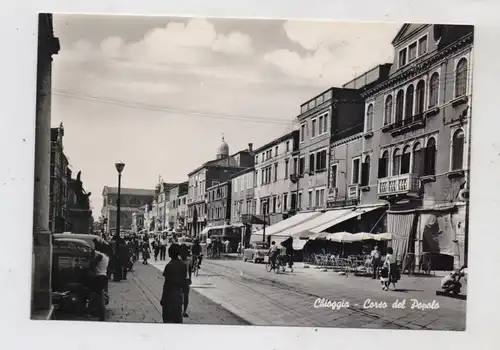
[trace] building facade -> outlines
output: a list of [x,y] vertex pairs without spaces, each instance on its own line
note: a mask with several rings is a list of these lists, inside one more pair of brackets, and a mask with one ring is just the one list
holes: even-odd
[[366,99],[363,144],[360,154],[356,153],[350,161],[353,167],[360,167],[359,187],[361,203],[383,202],[391,206],[386,220],[388,230],[397,228],[401,236],[408,237],[409,246],[400,248],[416,259],[412,263],[419,265],[425,255],[432,255],[434,266],[442,267],[459,266],[466,261],[467,202],[470,155],[470,129],[472,86],[473,26],[405,24],[393,41],[395,56],[390,75],[386,81],[363,93]]
[[183,182],[171,188],[169,192],[168,215],[168,227],[172,229],[178,230],[182,229],[184,225],[185,213],[186,201],[186,197],[188,189],[188,182]]
[[[132,230],[132,214],[139,210],[138,208],[152,202],[155,196],[155,190],[125,188],[121,188],[120,199],[120,225],[125,230]],[[118,188],[106,186],[102,190],[103,202],[101,213],[107,220],[108,226],[107,224],[108,233],[112,231],[116,230],[117,218],[117,204]]]
[[256,214],[260,216],[266,216],[266,221],[271,225],[284,219],[288,215],[296,210],[297,196],[298,187],[292,180],[291,175],[295,174],[294,168],[297,164],[297,156],[295,156],[299,147],[299,131],[294,131],[274,140],[259,148],[255,152],[254,193]]
[[93,220],[89,197],[90,197],[91,193],[85,191],[81,178],[81,172],[78,172],[77,177],[74,179],[70,176],[67,181],[68,187],[68,192],[65,207],[67,215],[66,217],[67,225],[67,231],[74,233],[87,234],[91,233]]
[[254,162],[254,155],[251,143],[247,150],[241,151],[229,156],[229,147],[222,137],[222,142],[217,151],[215,160],[207,162],[188,174],[187,215],[187,229],[191,236],[197,236],[206,227],[207,223],[206,200],[206,189],[220,183],[228,181],[231,176],[245,168],[252,167]]
[[50,201],[49,205],[50,209],[49,223],[51,231],[58,233],[70,231],[70,224],[68,220],[68,214],[66,205],[69,196],[68,187],[68,181],[71,177],[72,173],[69,167],[69,163],[67,157],[64,153],[63,142],[64,132],[64,128],[62,122],[58,128],[51,128],[51,133],[50,170]]
[[301,113],[297,118],[299,125],[299,153],[293,157],[293,163],[298,165],[294,170],[298,191],[298,207],[304,210],[311,210],[325,207],[327,198],[329,150],[331,141],[344,138],[357,133],[363,130],[363,119],[364,103],[359,91],[354,89],[338,88],[332,88],[301,105]]
[[211,227],[212,226],[229,225],[231,217],[231,181],[226,181],[207,188],[206,192],[207,194],[207,226]]
[[232,176],[230,180],[231,184],[231,200],[232,204],[231,213],[231,217],[230,224],[251,224],[251,219],[248,218],[256,214],[257,202],[254,193],[254,183],[256,178],[255,173],[255,168],[248,168]]
[[142,207],[132,214],[132,233],[136,234],[142,231],[145,227],[144,212],[144,208]]

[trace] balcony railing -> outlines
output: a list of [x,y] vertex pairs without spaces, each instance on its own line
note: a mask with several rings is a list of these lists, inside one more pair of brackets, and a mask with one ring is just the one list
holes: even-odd
[[350,199],[355,199],[359,198],[359,186],[358,184],[348,185],[348,194],[347,198]]
[[402,175],[397,175],[379,179],[378,182],[378,196],[380,197],[396,195],[407,194],[417,194],[419,190],[419,177],[415,174],[400,174]]

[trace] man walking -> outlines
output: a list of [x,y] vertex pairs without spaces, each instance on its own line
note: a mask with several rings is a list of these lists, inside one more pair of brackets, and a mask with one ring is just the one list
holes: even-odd
[[182,244],[180,248],[180,256],[181,260],[185,265],[187,270],[186,277],[186,282],[183,289],[183,317],[188,317],[187,310],[189,302],[189,296],[190,286],[192,282],[191,277],[192,276],[193,262],[192,258],[189,257],[189,249],[186,244]]
[[372,276],[373,279],[377,279],[378,268],[381,266],[381,254],[379,250],[378,246],[375,246],[370,255],[372,260],[373,275]]

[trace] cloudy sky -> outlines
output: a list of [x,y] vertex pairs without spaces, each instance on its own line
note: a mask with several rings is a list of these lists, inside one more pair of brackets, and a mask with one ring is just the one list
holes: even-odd
[[251,142],[257,147],[293,129],[295,117],[299,114],[300,104],[332,86],[339,86],[378,64],[392,61],[393,54],[391,42],[399,28],[399,24],[227,19],[205,19],[79,15],[54,15],[55,34],[61,41],[61,51],[54,59],[52,117],[53,128],[63,122],[65,129],[64,147],[74,172],[82,170],[82,179],[87,191],[91,191],[95,217],[99,216],[102,203],[101,194],[104,185],[116,186],[117,176],[114,164],[119,159],[126,164],[122,179],[122,187],[153,188],[161,174],[165,182],[187,181],[187,173],[214,157],[223,133],[232,153],[244,149]]

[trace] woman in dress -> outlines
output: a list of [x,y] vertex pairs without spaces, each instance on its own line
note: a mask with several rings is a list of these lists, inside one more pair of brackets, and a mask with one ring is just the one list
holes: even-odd
[[162,309],[163,323],[183,323],[183,293],[186,282],[187,268],[183,262],[179,260],[179,254],[180,252],[179,245],[174,243],[168,248],[168,253],[171,260],[165,267],[163,274],[165,279],[161,301]]
[[399,270],[394,256],[392,247],[388,247],[386,256],[383,265],[381,275],[381,279],[383,290],[388,290],[391,283],[392,283],[395,291],[396,288],[396,284],[400,278]]
[[147,261],[150,257],[150,245],[148,240],[147,239],[142,242],[142,252],[143,264],[147,265],[148,263],[148,261]]

